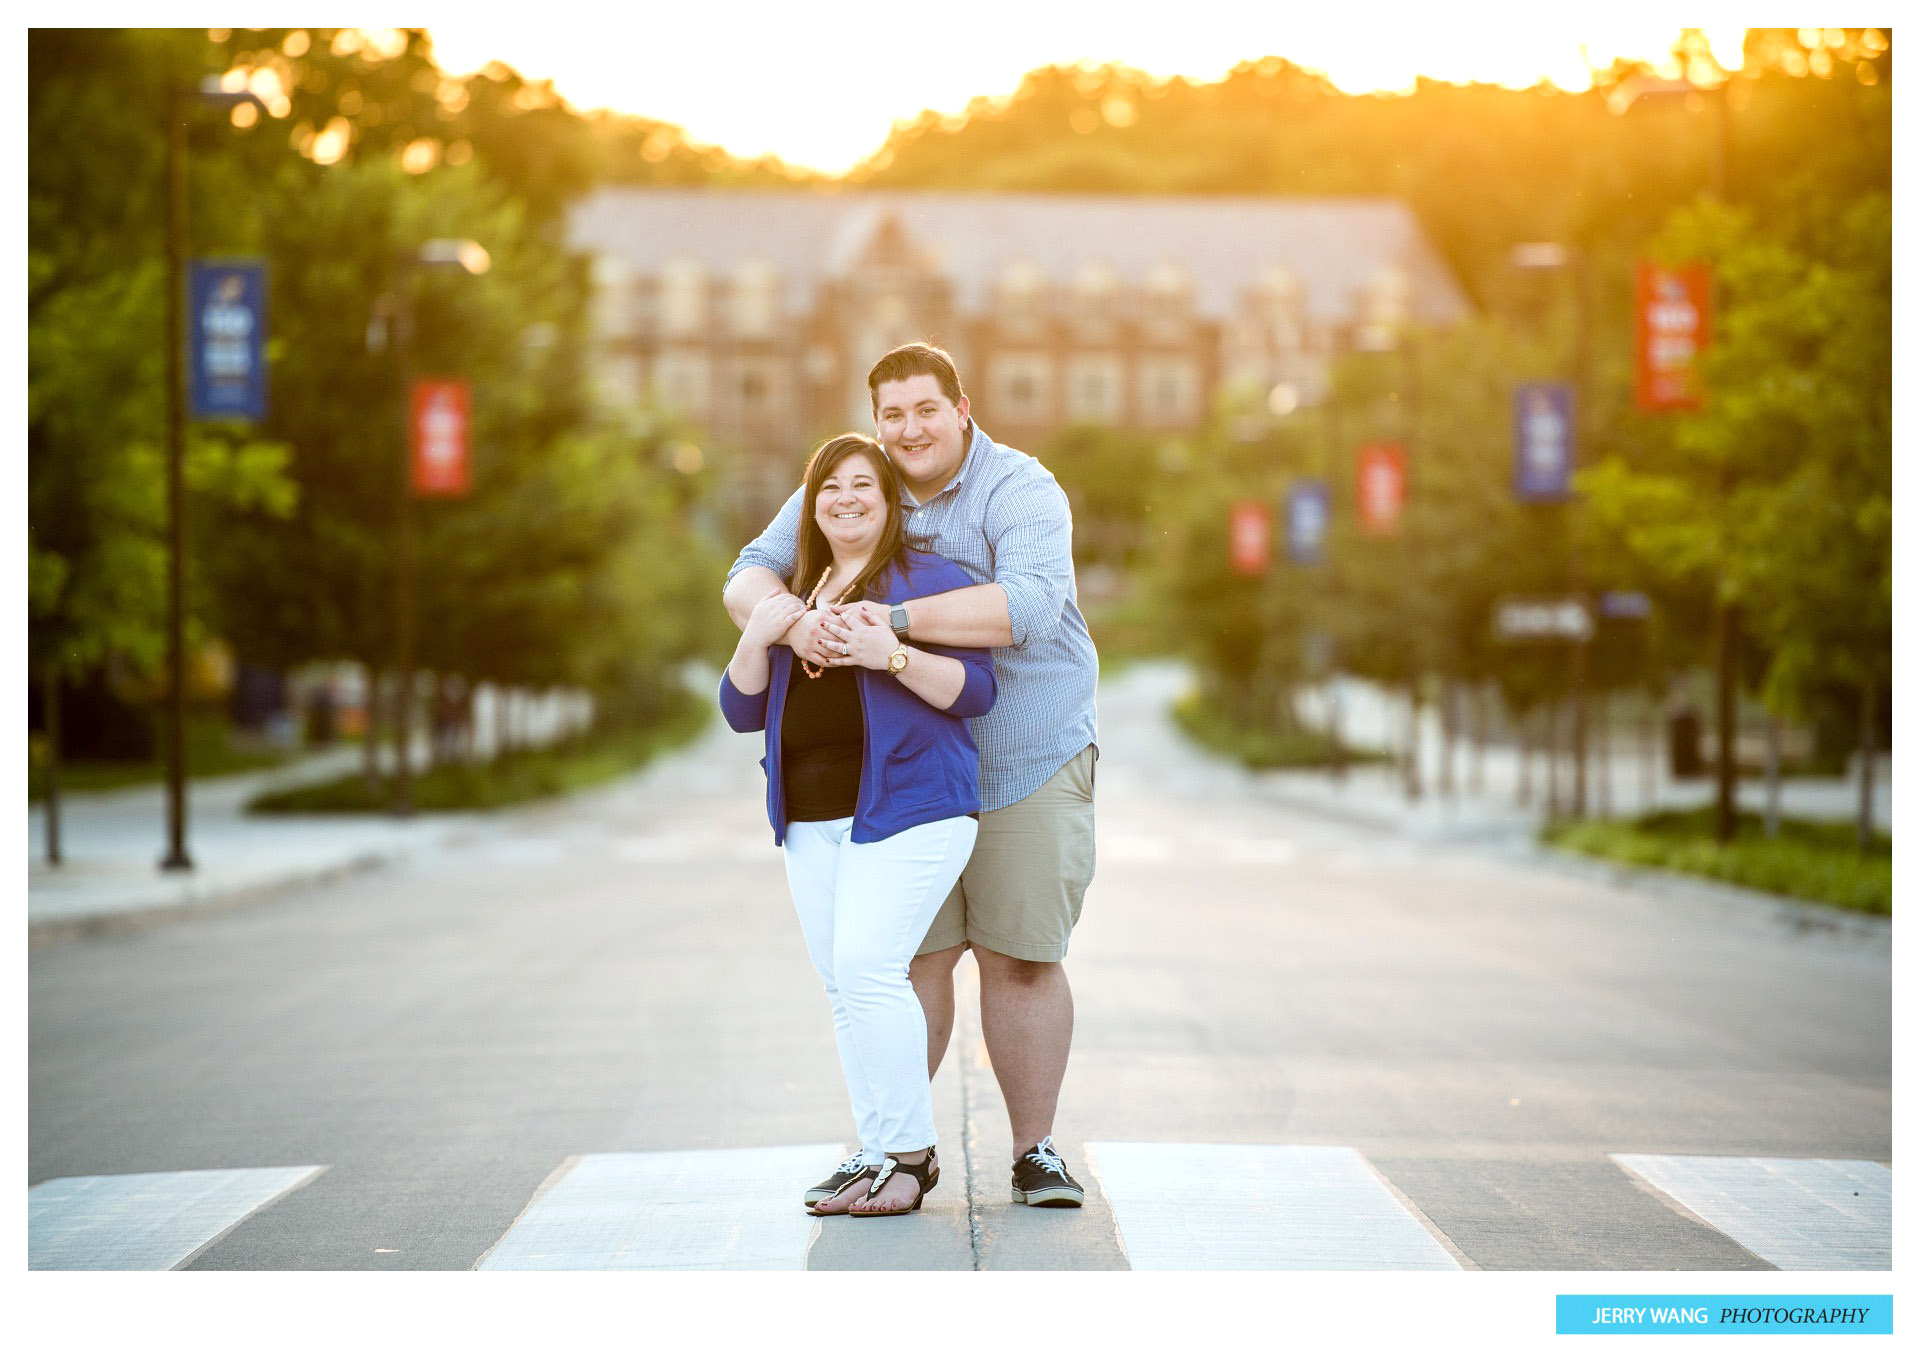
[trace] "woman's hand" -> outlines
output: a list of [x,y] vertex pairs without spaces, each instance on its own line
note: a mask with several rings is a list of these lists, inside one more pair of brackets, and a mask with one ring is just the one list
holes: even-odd
[[889,657],[901,646],[890,625],[878,623],[866,609],[847,611],[843,616],[848,632],[844,641],[844,656],[840,664],[860,665],[875,670],[886,670]]
[[765,649],[778,642],[786,633],[807,611],[803,599],[786,592],[775,592],[765,597],[755,605],[742,632],[741,646],[753,649]]

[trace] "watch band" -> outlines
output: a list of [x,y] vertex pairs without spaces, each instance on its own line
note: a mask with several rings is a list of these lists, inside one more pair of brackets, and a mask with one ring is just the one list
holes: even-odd
[[895,637],[903,640],[906,636],[909,625],[907,613],[904,604],[894,604],[890,611],[890,624]]

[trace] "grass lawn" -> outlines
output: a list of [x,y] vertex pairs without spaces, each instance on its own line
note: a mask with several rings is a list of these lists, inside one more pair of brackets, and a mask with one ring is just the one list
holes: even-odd
[[1545,843],[1623,863],[1693,873],[1774,893],[1877,914],[1891,914],[1892,868],[1890,835],[1877,832],[1870,850],[1859,850],[1852,823],[1782,819],[1778,838],[1766,839],[1760,814],[1740,812],[1735,840],[1723,846],[1712,839],[1713,809],[1710,805],[1692,810],[1661,812],[1630,820],[1555,822],[1543,827],[1541,838]]
[[[1333,742],[1325,735],[1303,729],[1292,734],[1241,725],[1198,691],[1190,691],[1173,704],[1174,721],[1190,738],[1203,747],[1238,760],[1248,768],[1323,768],[1332,765]],[[1343,760],[1349,765],[1390,762],[1391,757],[1382,752],[1348,746],[1343,748]]]
[[[283,763],[298,753],[235,744],[230,725],[223,717],[198,715],[187,720],[187,767],[191,778],[205,778],[272,767]],[[164,761],[158,757],[150,762],[63,761],[59,769],[60,793],[99,791],[164,780]],[[31,803],[44,800],[47,774],[47,745],[44,736],[34,736],[29,747],[29,794]]]
[[[609,781],[644,765],[660,752],[687,741],[699,732],[710,716],[709,702],[689,695],[652,726],[605,735],[576,746],[560,746],[512,752],[488,763],[447,765],[416,773],[413,783],[415,806],[420,811],[490,810],[575,791]],[[249,813],[384,813],[391,807],[385,781],[370,796],[358,771],[323,783],[261,795],[248,804]]]

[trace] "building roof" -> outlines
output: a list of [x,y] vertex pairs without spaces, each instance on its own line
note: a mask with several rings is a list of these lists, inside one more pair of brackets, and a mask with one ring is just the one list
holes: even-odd
[[1029,264],[1063,287],[1089,262],[1108,264],[1123,285],[1140,286],[1158,265],[1177,262],[1193,279],[1196,309],[1219,318],[1238,309],[1242,290],[1271,266],[1291,268],[1303,284],[1309,316],[1328,323],[1352,317],[1355,295],[1387,266],[1408,275],[1414,312],[1423,322],[1446,323],[1466,316],[1470,302],[1404,202],[1382,197],[1195,197],[863,191],[820,192],[618,187],[599,190],[572,209],[569,238],[575,248],[621,260],[639,274],[657,273],[672,259],[692,259],[722,274],[754,259],[771,263],[785,281],[790,305],[803,306],[819,283],[845,273],[881,224],[893,216],[953,283],[961,311],[984,310],[990,287],[1014,265]]

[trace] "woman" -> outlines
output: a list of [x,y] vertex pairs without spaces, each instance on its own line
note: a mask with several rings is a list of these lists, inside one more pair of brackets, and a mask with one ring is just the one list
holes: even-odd
[[997,691],[989,652],[905,644],[887,627],[860,621],[846,646],[851,665],[816,669],[777,643],[806,610],[865,598],[888,605],[973,584],[958,564],[905,546],[898,474],[875,440],[847,434],[822,443],[808,461],[804,483],[811,518],[800,533],[793,593],[769,594],[753,611],[720,685],[721,708],[735,731],[765,730],[769,812],[811,958],[825,985],[861,1148],[804,1200],[812,1214],[895,1215],[915,1211],[938,1180],[924,1015],[908,979],[908,964],[971,852],[978,826],[978,753],[964,720],[988,712]]

